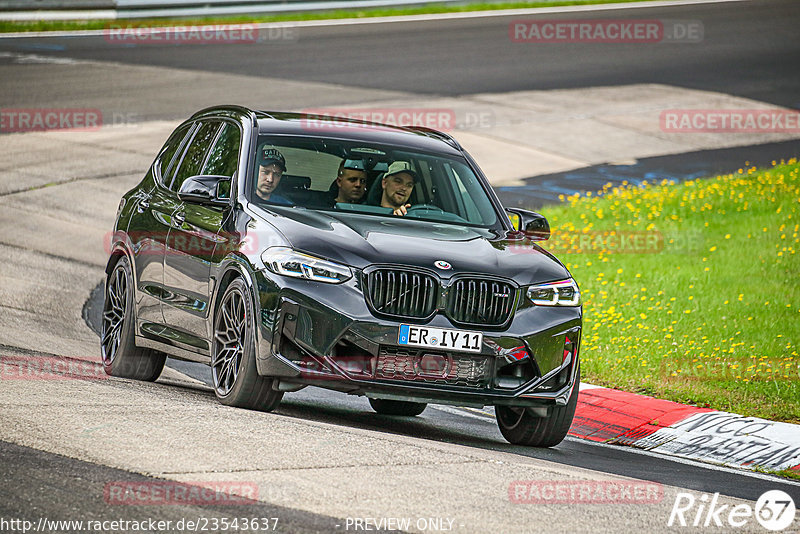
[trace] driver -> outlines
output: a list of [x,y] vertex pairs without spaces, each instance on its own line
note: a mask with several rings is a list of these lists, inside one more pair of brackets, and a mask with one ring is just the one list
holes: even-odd
[[258,199],[278,204],[289,205],[293,204],[289,200],[282,196],[274,193],[277,188],[286,169],[285,159],[281,152],[274,148],[265,146],[260,149],[258,156],[259,169],[256,186],[256,195]]
[[380,206],[392,209],[394,215],[402,216],[406,215],[408,208],[412,207],[408,201],[413,190],[415,183],[419,178],[417,174],[412,168],[409,162],[402,161],[395,161],[388,168],[382,180],[382,194]]

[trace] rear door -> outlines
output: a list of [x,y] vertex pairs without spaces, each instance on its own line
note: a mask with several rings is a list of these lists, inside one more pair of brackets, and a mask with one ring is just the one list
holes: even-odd
[[170,137],[155,160],[150,170],[154,184],[151,190],[137,196],[134,214],[130,220],[128,231],[134,257],[134,268],[137,287],[137,318],[139,323],[137,331],[157,333],[164,321],[161,309],[161,302],[164,296],[163,279],[163,260],[169,229],[169,222],[175,207],[172,195],[165,184],[169,184],[187,139],[191,136],[195,125],[190,123],[179,127]]
[[[163,311],[166,323],[175,330],[176,341],[186,348],[207,353],[209,336],[206,319],[208,315],[210,300],[210,276],[223,220],[229,210],[223,207],[179,202],[172,216],[167,247],[164,259],[164,283],[170,297],[164,301]],[[171,185],[171,189],[177,193],[184,181],[193,175],[224,175],[232,178],[236,174],[241,144],[241,134],[238,124],[225,121],[207,121],[201,126],[187,151],[185,158]]]

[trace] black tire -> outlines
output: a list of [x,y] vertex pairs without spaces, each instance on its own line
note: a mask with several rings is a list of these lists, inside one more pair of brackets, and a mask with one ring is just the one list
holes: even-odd
[[122,256],[115,265],[105,284],[104,299],[101,333],[101,356],[104,369],[108,375],[145,381],[155,381],[161,374],[167,356],[163,352],[135,346],[135,325],[136,321],[134,303],[133,278],[130,263],[126,256]]
[[507,406],[496,406],[495,410],[499,429],[506,440],[513,444],[535,447],[551,447],[560,443],[566,436],[572,423],[577,404],[580,380],[580,368],[577,369],[576,378],[570,398],[565,406],[553,406],[550,417],[537,417],[527,409]]
[[236,278],[228,285],[215,312],[212,345],[212,383],[218,400],[225,405],[261,411],[272,411],[278,406],[284,393],[272,390],[273,380],[259,375],[256,367],[254,331],[255,327],[253,298],[249,289],[241,278]]
[[422,403],[402,401],[368,398],[369,402],[374,411],[383,415],[408,416],[416,416],[421,414],[427,407],[427,403]]

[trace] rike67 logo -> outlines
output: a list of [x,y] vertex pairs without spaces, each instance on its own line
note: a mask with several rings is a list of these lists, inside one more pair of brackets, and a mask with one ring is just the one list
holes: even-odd
[[770,490],[761,495],[753,508],[750,504],[738,504],[733,506],[719,503],[719,492],[712,495],[703,494],[698,498],[689,493],[678,492],[666,526],[689,527],[724,527],[738,529],[750,524],[753,518],[763,527],[771,531],[782,531],[789,527],[794,521],[796,513],[795,503],[791,496],[780,490]]

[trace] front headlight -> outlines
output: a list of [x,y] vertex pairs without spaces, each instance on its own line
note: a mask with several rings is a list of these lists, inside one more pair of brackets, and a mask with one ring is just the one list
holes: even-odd
[[572,278],[563,281],[546,283],[528,287],[527,292],[527,297],[533,304],[543,306],[578,306],[582,303],[579,288]]
[[270,247],[263,252],[261,258],[267,268],[274,273],[286,276],[328,283],[341,283],[352,277],[352,272],[349,267],[302,253],[286,247]]

